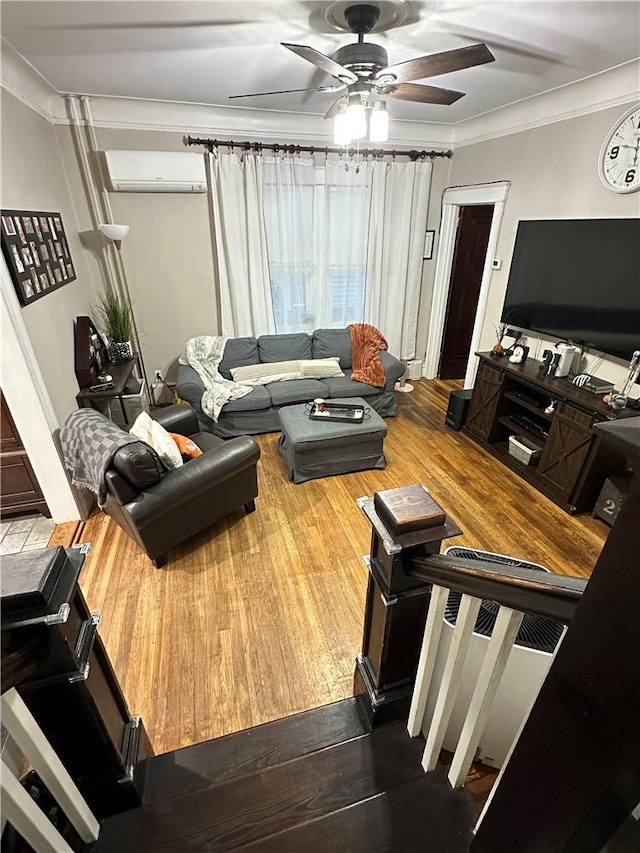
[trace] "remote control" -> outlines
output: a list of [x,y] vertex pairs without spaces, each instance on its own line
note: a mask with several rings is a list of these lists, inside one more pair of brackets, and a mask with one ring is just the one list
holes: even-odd
[[107,382],[105,383],[101,383],[94,385],[90,386],[89,390],[92,392],[97,392],[109,390],[114,388],[115,386],[113,382]]

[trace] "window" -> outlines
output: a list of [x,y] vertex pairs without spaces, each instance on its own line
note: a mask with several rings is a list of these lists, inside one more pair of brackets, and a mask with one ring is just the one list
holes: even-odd
[[272,300],[277,333],[284,333],[326,327],[341,327],[363,320],[370,193],[366,168],[357,175],[337,163],[316,167],[312,162],[276,161],[265,166],[263,201]]

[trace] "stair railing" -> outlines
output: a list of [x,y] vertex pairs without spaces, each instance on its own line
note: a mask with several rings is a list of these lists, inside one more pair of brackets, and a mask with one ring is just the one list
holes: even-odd
[[[11,687],[2,696],[0,703],[2,722],[9,735],[37,773],[84,842],[89,843],[97,840],[100,828],[97,820],[56,753],[15,688]],[[72,853],[72,849],[64,838],[22,786],[3,757],[0,763],[0,785],[2,797],[2,817],[12,825],[32,848],[39,853],[54,851],[58,853]]]
[[[422,731],[429,692],[437,687],[435,707],[426,738],[422,764],[426,772],[435,769],[450,719],[481,602],[487,598],[500,605],[495,624],[478,675],[448,775],[451,786],[456,789],[464,784],[474,758],[513,645],[525,613],[534,613],[569,625],[587,582],[579,578],[562,576],[533,569],[510,567],[503,564],[439,555],[422,557],[414,556],[406,563],[405,570],[410,577],[432,585],[431,595],[408,720],[408,732],[413,738]],[[460,592],[462,596],[455,627],[439,685],[433,684],[435,664],[441,637],[446,603],[450,591]]]

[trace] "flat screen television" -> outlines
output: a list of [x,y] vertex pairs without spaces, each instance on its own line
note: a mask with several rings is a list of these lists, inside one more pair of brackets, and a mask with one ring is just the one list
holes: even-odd
[[502,322],[542,334],[553,339],[569,341],[629,361],[634,350],[640,349],[640,219],[614,219],[550,220],[523,220],[519,222],[502,315]]

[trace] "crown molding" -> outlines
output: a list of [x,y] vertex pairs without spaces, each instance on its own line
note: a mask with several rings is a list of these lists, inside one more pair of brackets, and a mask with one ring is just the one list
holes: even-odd
[[0,77],[0,84],[2,88],[14,96],[47,121],[53,122],[53,100],[58,99],[63,107],[63,100],[55,88],[26,60],[4,39],[0,39],[1,52]]
[[455,125],[453,147],[457,148],[503,136],[517,133],[599,111],[616,106],[623,106],[640,98],[640,60],[636,59],[583,79],[497,109]]
[[[212,105],[105,96],[89,96],[91,103],[93,121],[96,128],[172,132],[228,138],[239,135],[243,138],[255,138],[264,141],[279,141],[286,140],[323,146],[331,144],[331,126],[321,115],[270,110],[261,110]],[[390,143],[413,147],[450,147],[453,139],[453,126],[410,121],[392,121]],[[55,124],[64,125],[71,123],[63,103],[59,105],[52,119]]]

